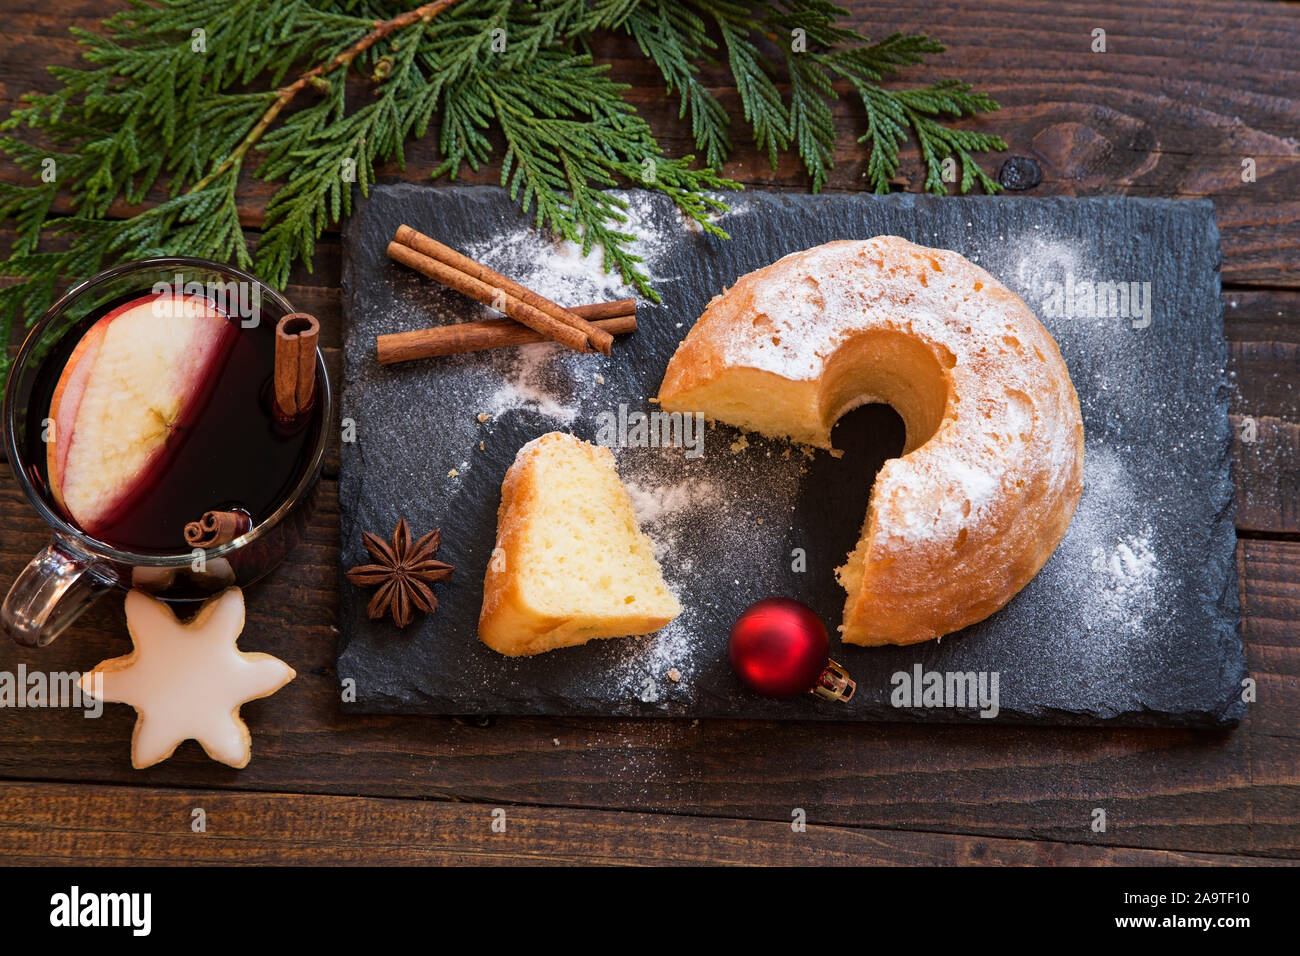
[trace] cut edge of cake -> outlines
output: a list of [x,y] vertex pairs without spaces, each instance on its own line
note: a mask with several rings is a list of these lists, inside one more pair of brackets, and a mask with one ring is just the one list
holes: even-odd
[[640,530],[630,496],[619,478],[611,451],[562,432],[550,432],[522,446],[503,481],[496,545],[486,573],[478,636],[486,645],[507,656],[530,655],[603,638],[643,635],[661,629],[680,614],[681,606],[665,582],[649,537]]

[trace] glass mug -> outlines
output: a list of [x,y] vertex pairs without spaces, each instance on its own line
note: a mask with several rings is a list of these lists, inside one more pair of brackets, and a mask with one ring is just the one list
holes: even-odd
[[[26,339],[11,370],[3,407],[4,447],[10,467],[27,500],[51,530],[51,542],[21,571],[0,607],[0,625],[18,644],[35,647],[53,642],[96,598],[113,589],[141,588],[171,602],[197,602],[230,585],[248,586],[267,574],[287,556],[302,535],[312,511],[331,419],[331,397],[323,358],[317,350],[315,397],[309,427],[289,490],[269,515],[230,542],[201,549],[178,547],[174,553],[134,553],[90,536],[65,517],[48,490],[43,450],[32,429],[43,428],[50,402],[50,362],[58,362],[58,372],[77,342],[110,304],[157,287],[196,282],[205,289],[239,290],[243,306],[253,308],[252,319],[273,326],[293,309],[283,296],[244,271],[208,260],[189,257],[159,257],[115,266],[68,290],[45,314]],[[249,328],[249,313],[226,312]]]

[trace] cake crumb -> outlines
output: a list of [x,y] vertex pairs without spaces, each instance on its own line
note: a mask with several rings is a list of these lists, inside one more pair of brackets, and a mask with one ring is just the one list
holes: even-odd
[[607,383],[603,375],[599,374],[595,374],[595,379],[596,383],[603,386]]
[[679,682],[681,678],[681,673],[679,669],[675,667],[668,669],[667,678],[671,681],[675,683]]
[[736,454],[746,449],[749,443],[747,438],[743,433],[730,445],[730,449],[733,454]]
[[455,468],[451,468],[446,476],[450,478],[455,478],[459,476],[459,471]]
[[491,419],[491,413],[482,412],[476,416],[478,423],[484,423]]
[[484,441],[480,441],[478,447],[480,451],[486,450],[485,449],[485,445]]

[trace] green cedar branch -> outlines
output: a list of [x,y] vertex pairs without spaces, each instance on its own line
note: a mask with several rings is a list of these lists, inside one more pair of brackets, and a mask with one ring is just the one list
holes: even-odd
[[[179,252],[239,263],[281,287],[295,262],[310,264],[320,234],[351,211],[352,183],[365,195],[381,163],[402,165],[404,145],[435,130],[436,178],[483,167],[503,149],[501,182],[538,224],[591,250],[602,246],[605,266],[649,297],[654,297],[626,223],[626,203],[604,189],[629,182],[671,197],[685,219],[722,236],[714,217],[726,208],[717,192],[740,187],[717,172],[734,150],[733,121],[710,79],[726,69],[754,144],[774,164],[787,151],[800,158],[815,192],[829,182],[837,136],[832,105],[846,90],[858,94],[870,186],[880,192],[895,187],[901,147],[914,139],[926,172],[925,189],[946,192],[945,166],[960,164],[959,190],[998,188],[976,163],[976,153],[1005,148],[998,137],[952,126],[951,121],[998,108],[991,99],[954,80],[906,90],[881,83],[944,47],[925,36],[895,34],[874,41],[843,24],[845,12],[827,0],[442,0],[413,7],[396,0],[126,0],[127,8],[104,21],[102,31],[72,31],[84,50],[81,66],[52,68],[56,90],[27,96],[0,126],[0,151],[28,180],[0,183],[0,219],[15,237],[0,267],[0,338],[7,338],[15,317],[38,318],[64,280],[88,275],[118,260]],[[592,56],[593,40],[604,31],[625,31],[663,77],[706,165],[665,155],[650,128]],[[246,242],[237,207],[241,173],[275,184],[255,252]],[[366,99],[354,103],[359,77],[369,81]]]

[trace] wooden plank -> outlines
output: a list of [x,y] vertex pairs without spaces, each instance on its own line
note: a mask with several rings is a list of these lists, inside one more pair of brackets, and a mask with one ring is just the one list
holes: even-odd
[[1226,289],[1222,295],[1229,350],[1234,470],[1238,489],[1236,527],[1251,534],[1300,534],[1300,295],[1291,291]]
[[[743,865],[1045,865],[1126,866],[1165,865],[1280,865],[1285,861],[1237,855],[1192,853],[811,825],[797,832],[789,822],[520,806],[273,793],[259,794],[21,782],[0,789],[0,853],[10,865],[88,864],[103,865],[204,864],[227,865]],[[202,809],[205,832],[193,832],[197,809]],[[494,820],[504,822],[504,831],[493,831]]]
[[[1215,199],[1223,234],[1225,282],[1292,287],[1300,286],[1291,252],[1300,242],[1300,149],[1293,136],[1300,120],[1300,101],[1283,95],[1300,87],[1291,38],[1300,30],[1300,9],[1283,5],[1153,2],[1137,10],[1123,1],[1026,5],[1010,0],[968,6],[936,0],[903,5],[879,1],[854,4],[854,22],[878,37],[894,30],[935,32],[950,48],[921,69],[908,69],[900,82],[910,85],[956,76],[995,96],[1004,109],[965,124],[1002,134],[1012,154],[1034,157],[1043,169],[1043,183],[1032,193],[1079,195],[1106,192]],[[3,31],[22,40],[9,42],[0,69],[0,93],[11,99],[27,89],[52,89],[47,64],[74,64],[78,50],[65,30],[71,24],[93,29],[104,7],[67,0],[21,0],[7,19]],[[687,126],[676,119],[676,104],[663,98],[662,81],[628,38],[609,37],[600,44],[601,59],[635,87],[628,96],[646,115],[670,155],[694,152]],[[841,136],[829,190],[861,190],[865,177],[865,155],[848,132],[863,129],[860,111],[846,89],[832,111]],[[724,171],[747,184],[806,190],[809,181],[789,157],[774,170],[753,149],[736,119],[737,152]],[[435,132],[408,147],[406,170],[385,167],[380,174],[421,181],[438,162]],[[249,226],[259,226],[271,186],[248,177],[241,187],[241,219]],[[902,188],[920,189],[924,174],[915,149],[907,149],[896,181]],[[704,76],[736,117],[740,106],[723,73],[713,69]],[[493,165],[463,176],[465,182],[496,182],[500,170]],[[1107,30],[1106,53],[1091,52],[1094,28]],[[1244,158],[1256,160],[1256,182],[1241,181]],[[1003,156],[984,157],[985,168],[995,172]],[[14,181],[21,173],[5,166],[0,175]]]
[[1236,525],[1240,531],[1255,534],[1300,534],[1300,424],[1271,416],[1244,416],[1233,414],[1233,434],[1234,480],[1237,486],[1237,504]]
[[1248,672],[1257,682],[1258,703],[1250,708],[1252,733],[1296,737],[1300,724],[1300,643],[1300,543],[1263,540],[1242,540],[1238,549],[1239,587],[1244,613],[1244,635],[1248,664]]
[[1233,390],[1232,412],[1244,415],[1277,417],[1295,423],[1300,422],[1300,293],[1292,291],[1229,288],[1222,292],[1225,326],[1230,352],[1228,369]]
[[[956,75],[990,93],[1004,108],[982,122],[1007,139],[1011,155],[1028,155],[1040,161],[1045,181],[1036,191],[1074,195],[1117,192],[1174,198],[1209,196],[1215,200],[1224,240],[1224,282],[1296,286],[1291,252],[1300,237],[1300,148],[1294,140],[1298,103],[1286,94],[1300,84],[1294,57],[1285,53],[1300,21],[1296,7],[1179,2],[1022,4],[1010,0],[967,6],[949,3],[892,5],[881,2],[854,6],[855,16],[879,34],[895,29],[928,31],[940,36],[950,48],[925,71],[930,76]],[[1248,157],[1256,159],[1257,182],[1243,184],[1241,161]],[[1092,53],[1093,29],[1106,30],[1106,53]]]
[[[1295,716],[1294,674],[1300,669],[1300,542],[1243,542],[1241,553],[1246,642],[1261,698],[1236,732],[831,724],[599,719],[498,719],[483,726],[450,718],[343,716],[333,669],[337,604],[337,529],[333,482],[327,482],[318,516],[290,562],[249,593],[244,648],[277,654],[298,669],[298,679],[278,694],[244,707],[254,738],[254,760],[243,772],[210,763],[194,743],[185,743],[171,760],[145,771],[132,771],[127,760],[134,712],[111,705],[97,721],[63,709],[8,712],[0,720],[0,777],[193,787],[507,802],[781,820],[802,806],[812,823],[1203,852],[1300,857],[1300,735]],[[129,648],[119,599],[98,603],[70,635],[37,653],[0,643],[0,670],[14,671],[20,661],[52,671],[86,669]],[[16,491],[3,485],[5,549],[0,555],[0,580],[12,579],[23,555],[45,540],[37,521],[9,504]],[[1106,835],[1090,832],[1091,811],[1104,807],[1112,824]]]

